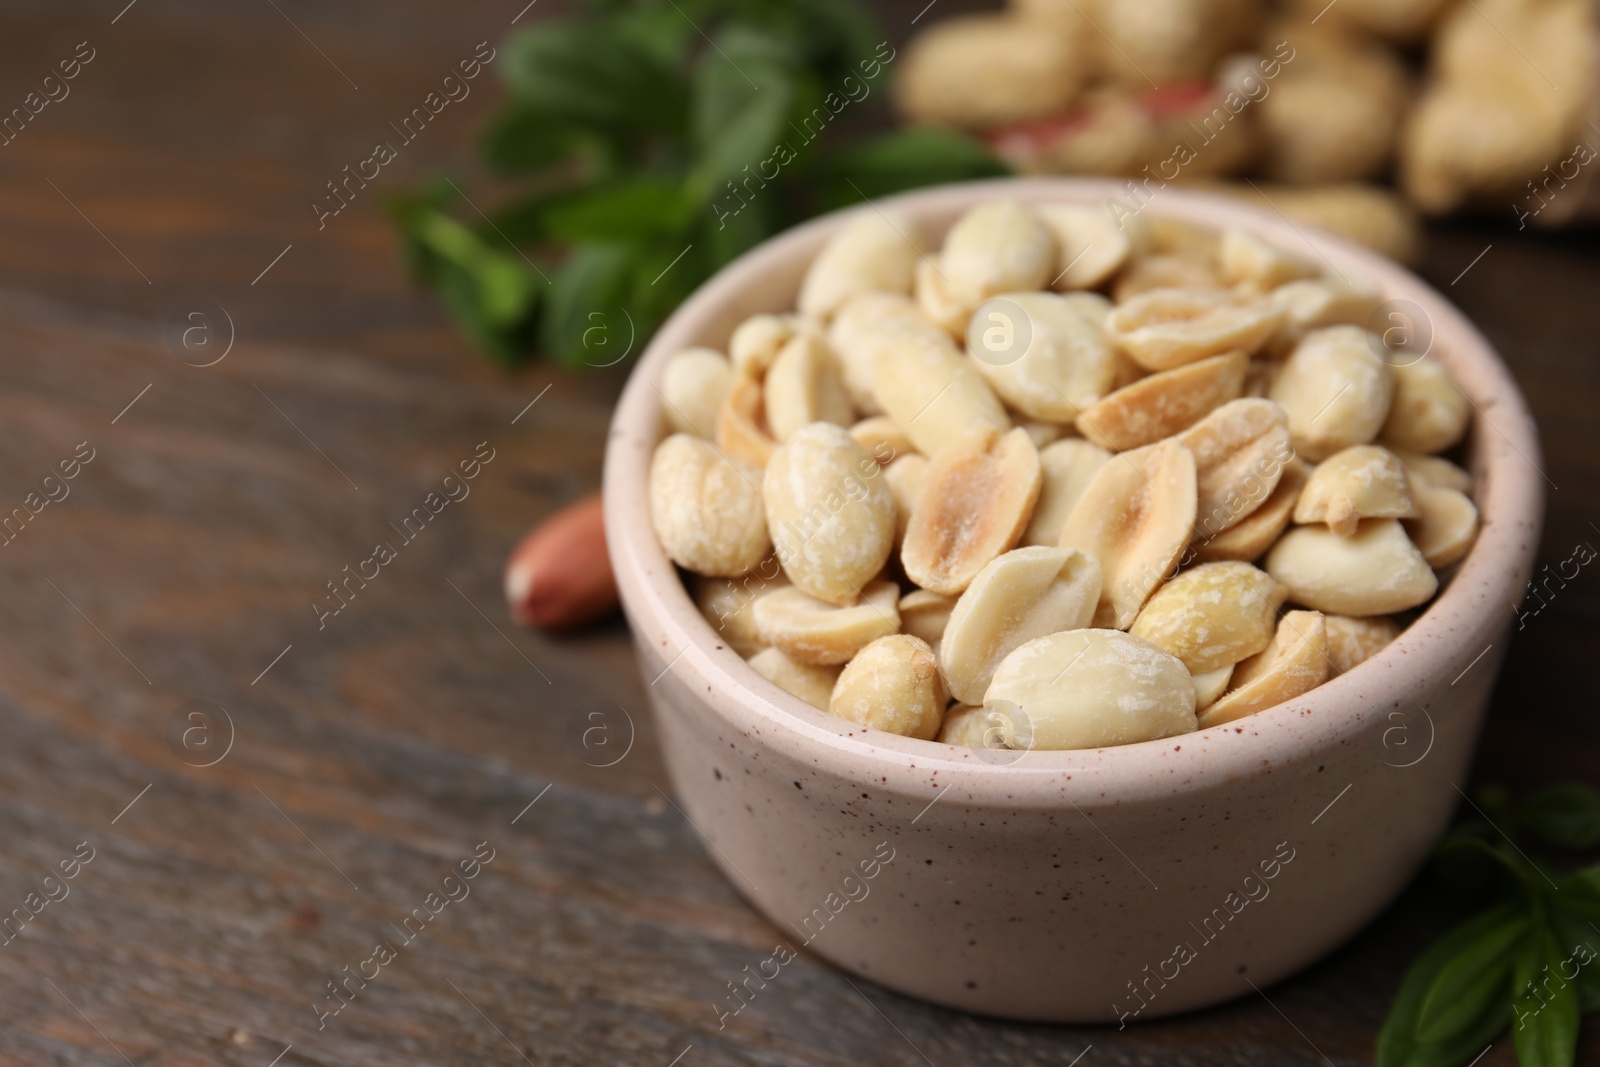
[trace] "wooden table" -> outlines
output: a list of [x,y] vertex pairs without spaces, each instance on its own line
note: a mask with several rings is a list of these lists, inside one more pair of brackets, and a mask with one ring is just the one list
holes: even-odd
[[[673,806],[622,623],[561,640],[514,629],[501,608],[498,573],[510,544],[539,517],[597,486],[608,411],[627,369],[566,376],[539,364],[507,376],[481,362],[402,276],[379,196],[448,162],[471,175],[470,137],[499,94],[490,76],[441,114],[354,204],[319,230],[311,202],[482,41],[499,41],[522,2],[350,2],[328,11],[302,0],[217,5],[191,0],[110,0],[59,13],[43,2],[11,2],[0,15],[0,107],[10,109],[86,40],[94,57],[0,154],[0,507],[56,494],[0,552],[0,912],[39,903],[38,914],[0,947],[0,1064],[684,1064],[1074,1064],[1198,1065],[1365,1064],[1399,969],[1459,907],[1427,882],[1328,961],[1252,1000],[1124,1031],[1003,1024],[924,1006],[802,958],[785,970],[782,986],[718,1030],[713,1001],[776,934],[720,877]],[[1508,357],[1544,426],[1551,506],[1543,557],[1562,561],[1578,540],[1595,539],[1600,364],[1591,356],[1600,260],[1580,239],[1518,235],[1499,225],[1437,229],[1423,273],[1456,298]],[[1558,774],[1594,779],[1600,730],[1587,697],[1600,604],[1586,572],[1515,636],[1479,774],[1519,784]],[[484,441],[493,456],[469,488],[408,542],[394,528]],[[625,759],[603,768],[571,741],[573,717],[600,706],[634,742]],[[405,942],[395,930],[474,849],[490,859],[441,912]],[[383,540],[397,556],[321,626],[314,606]],[[379,940],[402,947],[336,1016],[327,983],[365,965]],[[43,879],[77,851],[92,857],[69,882]],[[44,479],[73,454],[93,456],[68,483]],[[172,325],[194,333],[185,363],[168,342]],[[1600,1028],[1589,1028],[1582,1055],[1600,1057]],[[1481,1063],[1513,1063],[1502,1042]]]

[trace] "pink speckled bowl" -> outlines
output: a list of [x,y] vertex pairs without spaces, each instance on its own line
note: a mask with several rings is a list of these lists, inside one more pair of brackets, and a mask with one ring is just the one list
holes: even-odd
[[[1434,350],[1478,409],[1468,444],[1484,529],[1454,579],[1420,619],[1379,655],[1309,694],[1245,720],[1171,739],[1100,750],[1027,753],[1005,766],[974,752],[863,729],[814,709],[766,682],[730,651],[696,609],[653,535],[645,493],[649,458],[663,431],[656,383],[670,354],[689,345],[725,346],[733,326],[751,314],[791,309],[805,265],[847,214],[829,215],[765,243],[711,279],[662,327],[635,370],[614,417],[603,482],[607,537],[666,758],[682,806],[730,881],[775,924],[774,953],[729,976],[749,999],[780,978],[786,950],[804,947],[852,972],[908,994],[960,1009],[1030,1020],[1083,1021],[1150,1018],[1223,1001],[1292,974],[1340,944],[1387,906],[1418,869],[1459,798],[1514,610],[1532,565],[1543,507],[1536,429],[1508,372],[1483,338],[1451,304],[1407,271],[1355,245],[1226,198],[1162,189],[1148,211],[1219,227],[1232,224],[1367,273],[1387,296],[1417,303],[1433,321]],[[1123,192],[1120,184],[1083,180],[1017,180],[948,186],[892,199],[938,235],[968,207],[989,198],[1100,203]],[[740,1002],[721,988],[706,993],[730,1013]]]

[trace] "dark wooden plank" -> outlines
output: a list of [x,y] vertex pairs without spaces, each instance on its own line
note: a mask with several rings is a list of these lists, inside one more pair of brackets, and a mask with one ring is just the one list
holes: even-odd
[[[61,15],[45,3],[10,4],[0,16],[0,101],[15,99],[81,39],[99,50],[72,90],[0,155],[0,503],[13,507],[83,440],[95,457],[0,555],[0,909],[16,908],[81,841],[95,857],[0,953],[0,1064],[269,1064],[288,1064],[591,1063],[696,1064],[1014,1063],[1083,1064],[1364,1064],[1400,967],[1451,919],[1453,903],[1425,882],[1346,949],[1261,998],[1127,1030],[1025,1026],[963,1016],[898,997],[805,957],[723,1030],[713,1006],[742,967],[765,957],[778,934],[717,873],[672,805],[623,625],[558,640],[511,629],[498,604],[503,554],[530,522],[595,486],[618,372],[568,376],[537,365],[510,377],[484,365],[405,282],[373,196],[317,231],[310,197],[481,39],[498,40],[521,3],[279,4],[317,48],[269,6],[142,0],[113,24],[122,1]],[[1590,340],[1600,261],[1582,241],[1464,225],[1437,230],[1424,272],[1463,305],[1505,352],[1543,422],[1552,493],[1543,557],[1556,563],[1597,523],[1594,415],[1600,382]],[[1579,698],[1600,615],[1595,579],[1585,571],[1515,638],[1482,758],[1482,775],[1525,784],[1558,773],[1596,779],[1597,725]],[[345,966],[356,967],[482,841],[495,859],[322,1030],[314,1005]],[[374,195],[448,161],[470,172],[470,137],[499,92],[485,78],[370,190]],[[161,324],[203,297],[233,316],[236,347],[215,367],[191,368],[165,350]],[[390,529],[482,441],[495,450],[470,491],[406,544]],[[634,746],[615,767],[590,767],[569,739],[571,716],[601,705]],[[234,744],[217,764],[171,743],[172,717],[221,705],[233,724]],[[396,559],[321,630],[312,605],[381,539],[399,545]],[[901,37],[918,4],[886,6]],[[1481,1064],[1513,1062],[1498,1045]]]

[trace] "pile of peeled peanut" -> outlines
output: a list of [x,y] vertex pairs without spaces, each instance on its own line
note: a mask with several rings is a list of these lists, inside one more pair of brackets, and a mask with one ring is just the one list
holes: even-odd
[[[1597,74],[1600,70],[1596,7],[1588,0],[1103,0],[1007,0],[1001,10],[924,19],[898,66],[896,89],[900,112],[910,121],[956,127],[984,135],[999,154],[1023,171],[1128,176],[1137,182],[1247,175],[1281,184],[1268,192],[1275,205],[1403,259],[1415,245],[1405,215],[1407,204],[1433,215],[1472,207],[1546,226],[1600,211],[1600,197],[1566,187],[1574,180],[1590,188],[1592,175],[1579,169],[1593,154]],[[1368,184],[1391,178],[1405,198],[1386,205],[1387,187]],[[1259,202],[1260,188],[1242,187]]]
[[1439,455],[1461,442],[1472,408],[1433,355],[1395,354],[1365,327],[1380,299],[1370,280],[1235,228],[1219,233],[1170,219],[1112,214],[1100,206],[991,201],[961,215],[936,251],[908,216],[865,208],[831,237],[806,272],[794,314],[757,314],[734,329],[725,352],[693,347],[669,360],[658,386],[670,434],[655,448],[648,485],[654,529],[714,630],[763,677],[806,702],[865,727],[958,745],[1015,749],[1084,749],[1156,739],[1233,721],[1295,698],[1379,652],[1468,550],[1479,527],[1467,472]]

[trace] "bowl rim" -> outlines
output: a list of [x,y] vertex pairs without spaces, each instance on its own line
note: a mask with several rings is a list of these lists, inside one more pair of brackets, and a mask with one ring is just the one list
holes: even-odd
[[[859,212],[901,209],[926,226],[985,200],[1010,197],[1028,203],[1136,203],[1134,182],[1078,178],[1007,178],[939,186],[880,199],[824,215],[763,242],[704,282],[659,329],[633,369],[613,417],[604,462],[604,508],[607,539],[625,608],[640,648],[653,648],[666,665],[649,686],[671,673],[732,730],[807,765],[822,765],[876,788],[926,796],[930,784],[962,787],[968,805],[1014,806],[1082,797],[1103,800],[1173,797],[1271,767],[1307,762],[1337,746],[1355,742],[1411,703],[1433,720],[1419,698],[1443,677],[1467,673],[1490,649],[1478,644],[1508,626],[1526,581],[1543,514],[1543,480],[1536,428],[1511,374],[1487,341],[1456,307],[1410,271],[1342,238],[1226,195],[1169,187],[1144,192],[1152,214],[1220,229],[1236,225],[1288,250],[1310,250],[1337,270],[1349,267],[1375,282],[1385,301],[1408,300],[1421,308],[1433,327],[1433,347],[1475,409],[1468,440],[1481,526],[1477,540],[1444,589],[1392,643],[1363,663],[1301,696],[1243,719],[1164,739],[1096,749],[1025,752],[999,761],[980,752],[863,728],[805,703],[762,678],[719,638],[700,612],[655,537],[645,485],[653,446],[662,436],[658,379],[669,355],[696,344],[724,349],[726,338],[708,332],[729,307],[749,304],[754,287],[787,270],[795,279],[829,235]],[[756,309],[782,310],[761,298]]]

